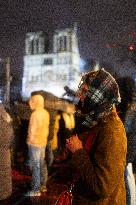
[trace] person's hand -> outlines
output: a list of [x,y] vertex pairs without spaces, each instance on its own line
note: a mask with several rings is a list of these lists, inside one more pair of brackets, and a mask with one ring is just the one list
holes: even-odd
[[73,153],[80,149],[83,149],[82,141],[80,140],[79,139],[77,135],[74,135],[72,136],[68,139],[66,141],[66,147]]

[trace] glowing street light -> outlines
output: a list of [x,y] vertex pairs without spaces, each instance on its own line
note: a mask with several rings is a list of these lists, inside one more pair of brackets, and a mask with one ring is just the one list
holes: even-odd
[[133,46],[130,46],[129,48],[130,50],[134,50]]
[[128,48],[129,51],[134,51],[135,50],[135,46],[134,45],[130,45]]

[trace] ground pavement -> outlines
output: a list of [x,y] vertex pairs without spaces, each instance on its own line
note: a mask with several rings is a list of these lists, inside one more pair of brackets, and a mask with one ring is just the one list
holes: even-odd
[[54,205],[60,194],[63,190],[67,190],[67,184],[69,187],[69,183],[67,183],[68,178],[65,176],[69,175],[70,177],[70,173],[68,173],[68,171],[67,167],[65,163],[64,164],[62,163],[63,164],[58,164],[54,165],[52,170],[50,172],[49,179],[47,185],[47,189],[48,191],[44,193],[39,197],[34,197],[28,198],[30,197],[25,197],[24,195],[30,188],[31,179],[30,172],[27,170],[25,170],[25,174],[22,170],[13,169],[12,173],[13,183],[13,192],[12,196],[8,199],[1,201],[0,200],[0,205]]
[[[39,197],[35,197],[29,198],[24,196],[24,195],[30,187],[31,177],[30,173],[28,169],[22,170],[17,169],[13,169],[12,173],[13,183],[13,192],[12,196],[8,199],[1,201],[0,200],[0,205],[55,205],[55,203],[59,195],[62,191],[67,189],[67,187],[69,187],[71,179],[70,173],[68,167],[66,163],[61,163],[63,164],[54,164],[52,169],[50,172],[48,183],[47,184],[47,188],[49,190],[45,193],[44,193]],[[134,169],[135,173],[135,179],[136,177],[136,169]]]

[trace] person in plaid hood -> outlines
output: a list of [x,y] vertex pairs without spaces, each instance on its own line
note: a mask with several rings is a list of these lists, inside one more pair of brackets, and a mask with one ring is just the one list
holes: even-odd
[[76,125],[82,128],[80,130],[80,134],[74,134],[67,140],[66,147],[71,151],[72,155],[71,163],[71,167],[74,172],[78,173],[79,177],[75,185],[74,191],[73,204],[76,205],[125,205],[126,203],[126,195],[124,179],[124,173],[126,162],[126,155],[127,143],[125,130],[123,124],[116,111],[115,105],[121,101],[118,85],[112,75],[103,69],[98,70],[90,72],[82,76],[81,80],[77,94],[79,101],[78,108],[80,108],[81,115],[83,116],[82,125]]
[[104,115],[110,113],[112,109],[114,104],[117,104],[121,102],[121,99],[119,91],[118,85],[115,80],[111,75],[111,74],[106,71],[103,69],[99,70],[90,72],[83,75],[79,84],[79,89],[77,93],[77,97],[80,99],[79,104],[80,104],[80,108],[85,117],[83,124],[84,125],[88,127],[94,126],[97,122],[99,118],[100,118]]

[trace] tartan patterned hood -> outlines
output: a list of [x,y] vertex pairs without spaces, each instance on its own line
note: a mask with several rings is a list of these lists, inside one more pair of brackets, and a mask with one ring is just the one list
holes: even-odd
[[111,113],[113,106],[121,101],[118,84],[116,82],[112,75],[103,69],[99,70],[90,72],[83,75],[79,84],[79,88],[77,93],[77,97],[79,98],[82,105],[82,110],[83,110],[87,111],[84,114],[84,120],[83,124],[87,126],[87,127],[91,127],[97,124],[98,120],[104,116],[110,113]]

